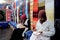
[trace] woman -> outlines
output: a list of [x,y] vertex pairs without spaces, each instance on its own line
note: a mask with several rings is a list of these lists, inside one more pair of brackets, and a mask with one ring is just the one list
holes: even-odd
[[19,21],[17,24],[17,28],[15,29],[14,30],[11,36],[11,39],[9,40],[24,40],[23,35],[24,37],[24,33],[23,32],[28,29],[25,29],[25,26],[23,25],[23,21],[21,21],[27,18],[25,18],[25,15],[24,15],[23,14],[21,18],[23,19]]
[[39,13],[38,18],[39,16],[39,20],[37,21],[36,28],[36,32],[35,30],[30,38],[30,40],[50,40],[50,37],[54,35],[55,34],[55,30],[54,25],[52,22],[48,21],[46,15],[45,10],[40,10]]
[[9,40],[24,40],[22,35],[24,30],[25,30],[25,27],[23,25],[22,21],[17,24],[17,28],[15,29],[14,30],[11,36],[11,39]]

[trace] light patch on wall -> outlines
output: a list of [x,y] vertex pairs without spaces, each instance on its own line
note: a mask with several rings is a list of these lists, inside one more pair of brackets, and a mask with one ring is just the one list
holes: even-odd
[[0,4],[5,3],[7,2],[3,0],[0,0]]
[[45,6],[47,18],[49,20],[54,21],[54,0],[50,0],[48,1],[46,0],[45,2]]
[[38,0],[38,6],[40,7],[45,6],[45,0]]
[[38,0],[40,3],[46,1],[44,0]]

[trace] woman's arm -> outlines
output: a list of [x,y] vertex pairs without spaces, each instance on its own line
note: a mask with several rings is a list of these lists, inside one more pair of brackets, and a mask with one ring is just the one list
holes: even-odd
[[49,26],[48,31],[44,31],[43,30],[42,35],[47,36],[52,36],[56,33],[55,32],[54,24],[50,23],[49,22]]
[[22,36],[24,37],[24,33],[28,30],[27,26],[23,32]]

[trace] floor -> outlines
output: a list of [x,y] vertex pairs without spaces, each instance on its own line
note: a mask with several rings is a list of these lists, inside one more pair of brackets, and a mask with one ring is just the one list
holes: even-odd
[[8,28],[4,29],[0,29],[0,40],[9,40],[13,31],[11,28]]

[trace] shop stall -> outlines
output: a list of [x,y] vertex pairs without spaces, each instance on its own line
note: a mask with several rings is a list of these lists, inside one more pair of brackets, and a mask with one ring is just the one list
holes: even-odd
[[[17,1],[16,0],[12,3],[12,10],[13,10],[13,13],[11,14],[11,21],[8,23],[13,26],[13,28],[19,28],[17,27],[20,22],[20,21],[23,21],[24,23],[25,19],[28,19],[28,10],[30,10],[28,9],[28,0],[17,0]],[[25,16],[24,16],[25,15]],[[24,18],[23,18],[24,17]]]
[[12,20],[11,19],[10,14],[11,14],[11,10],[9,9],[10,8],[6,9],[8,5],[9,5],[11,4],[6,5],[8,4],[0,4],[0,27],[3,28],[7,28],[8,26],[8,21]]

